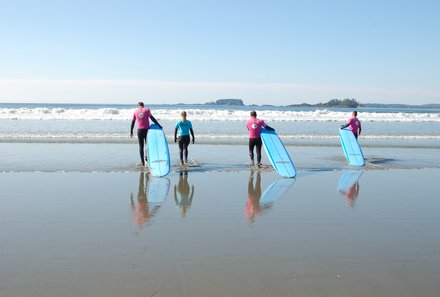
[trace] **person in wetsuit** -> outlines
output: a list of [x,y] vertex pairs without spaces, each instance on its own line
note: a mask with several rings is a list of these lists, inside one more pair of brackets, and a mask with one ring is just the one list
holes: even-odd
[[249,149],[250,165],[253,166],[255,165],[254,160],[254,147],[256,147],[257,161],[257,165],[261,167],[261,155],[262,141],[260,136],[262,127],[263,128],[274,131],[274,129],[265,124],[263,120],[257,118],[257,114],[256,111],[251,111],[250,114],[251,118],[247,120],[247,128],[249,131]]
[[174,141],[178,143],[181,166],[187,164],[188,158],[188,147],[190,143],[190,132],[192,137],[192,142],[194,145],[195,141],[194,132],[192,127],[192,123],[186,119],[187,115],[186,111],[181,111],[181,120],[177,122],[175,126]]
[[133,137],[133,131],[136,120],[137,122],[137,129],[138,127],[137,133],[139,145],[139,150],[141,161],[143,166],[145,166],[145,161],[147,161],[147,157],[144,158],[144,146],[147,140],[147,133],[150,126],[149,119],[150,119],[162,129],[162,127],[154,117],[151,113],[150,109],[144,107],[144,102],[138,102],[138,107],[135,111],[133,115],[130,132],[130,137]]
[[343,129],[347,127],[352,131],[356,139],[358,138],[358,137],[361,133],[361,122],[358,120],[357,115],[357,111],[353,111],[352,113],[352,117],[348,120],[346,124],[340,126],[342,127],[339,128]]

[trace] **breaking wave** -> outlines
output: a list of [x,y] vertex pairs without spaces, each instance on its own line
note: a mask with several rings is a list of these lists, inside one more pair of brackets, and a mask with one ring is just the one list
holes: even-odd
[[[131,120],[133,113],[133,109],[121,108],[53,108],[48,107],[28,108],[20,107],[22,108],[0,108],[0,119],[7,120],[80,120],[84,121],[103,120]],[[346,121],[348,114],[346,111],[336,111],[327,109],[310,111],[280,110],[274,110],[268,109],[258,111],[259,116],[267,121],[302,122],[337,122]],[[440,122],[440,113],[434,113],[422,112],[418,113],[404,112],[360,112],[359,117],[363,122]],[[210,108],[191,108],[187,109],[188,117],[193,121],[246,121],[249,117],[249,111],[245,110]],[[175,121],[180,115],[181,108],[161,108],[153,110],[153,114],[157,119]]]

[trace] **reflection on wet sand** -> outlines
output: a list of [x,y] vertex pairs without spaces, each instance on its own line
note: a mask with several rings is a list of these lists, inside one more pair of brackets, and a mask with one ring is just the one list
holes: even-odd
[[258,171],[256,175],[255,184],[254,183],[254,172],[251,172],[249,177],[248,186],[248,199],[245,208],[246,216],[250,222],[254,222],[257,216],[262,215],[270,210],[274,203],[282,196],[288,191],[295,181],[295,179],[290,178],[288,179],[284,178],[276,180],[262,193],[261,186],[261,176]]
[[191,206],[194,194],[194,185],[189,186],[188,179],[188,172],[185,170],[179,172],[179,180],[177,185],[174,185],[174,199],[176,204],[179,208],[180,214],[183,219],[185,217],[188,210]]
[[152,177],[148,174],[141,172],[139,178],[139,184],[137,198],[137,202],[135,202],[133,193],[130,193],[130,198],[131,206],[135,223],[140,227],[151,220],[151,218],[155,216],[160,208],[162,203],[168,194],[169,188],[169,180],[165,178],[159,179]]
[[254,221],[257,215],[261,214],[262,208],[260,205],[260,200],[262,192],[261,189],[261,176],[258,172],[255,182],[254,186],[254,172],[251,171],[250,174],[248,184],[248,197],[247,202],[245,206],[245,211],[247,219],[251,222],[255,222]]
[[346,170],[339,180],[337,188],[339,192],[343,194],[346,200],[349,207],[354,209],[354,204],[358,197],[359,193],[359,180],[363,173],[363,171],[357,170]]

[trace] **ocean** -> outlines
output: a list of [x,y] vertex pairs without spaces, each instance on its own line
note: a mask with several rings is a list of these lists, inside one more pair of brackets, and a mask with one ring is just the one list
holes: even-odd
[[[255,109],[258,113],[258,117],[264,119],[267,124],[274,127],[287,145],[339,145],[338,128],[350,117],[351,109],[329,109],[258,106],[233,107],[229,106],[187,105],[148,105],[152,112],[162,125],[169,139],[172,140],[175,122],[179,120],[181,111],[186,110],[196,133],[196,138],[199,143],[243,144],[247,142],[247,131],[244,123],[249,117],[249,112]],[[77,104],[4,104],[0,105],[0,142],[52,142],[63,143],[67,142],[116,143],[129,143],[128,133],[135,105],[99,105]],[[362,125],[363,131],[361,138],[362,145],[367,146],[440,148],[440,110],[398,109],[369,109],[357,108]]]
[[[124,105],[68,104],[11,104],[1,103],[0,108],[0,160],[3,171],[66,170],[132,170],[138,161],[136,138],[129,138],[130,125],[136,104]],[[309,161],[304,164],[305,168],[310,168],[316,157],[309,154],[312,150],[319,154],[331,151],[330,160],[339,158],[340,146],[338,129],[350,117],[352,109],[328,108],[308,108],[265,106],[239,106],[185,105],[184,104],[164,105],[147,105],[163,127],[169,141],[172,154],[177,155],[173,144],[174,126],[182,110],[188,111],[188,119],[192,121],[200,156],[195,146],[191,146],[190,155],[196,162],[209,164],[214,163],[243,164],[247,162],[246,148],[237,148],[246,145],[248,136],[245,124],[251,110],[256,110],[259,117],[276,130],[291,153],[296,154],[299,149],[306,154]],[[417,149],[416,155],[426,154],[436,156],[440,147],[440,110],[416,109],[388,109],[358,108],[358,117],[362,123],[362,134],[359,140],[362,147],[368,151],[378,151],[374,158],[383,158],[382,151],[392,156],[396,148]],[[300,163],[306,157],[293,155],[294,163]],[[201,149],[200,144],[209,147]],[[133,157],[127,162],[127,156]]]

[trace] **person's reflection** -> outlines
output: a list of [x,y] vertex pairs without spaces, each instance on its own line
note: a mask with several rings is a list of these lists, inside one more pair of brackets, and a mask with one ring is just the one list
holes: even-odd
[[285,195],[293,185],[296,179],[290,178],[284,178],[278,179],[274,181],[267,187],[263,193],[261,187],[261,176],[259,172],[257,172],[255,181],[254,178],[254,172],[251,170],[248,183],[248,198],[245,207],[245,213],[248,220],[252,223],[256,220],[258,216],[261,216],[269,212],[272,208],[275,202]]
[[261,187],[261,176],[258,171],[256,175],[255,184],[254,183],[254,172],[251,170],[248,183],[248,198],[245,207],[246,216],[250,222],[254,222],[256,216],[262,212],[262,208],[260,204],[261,194],[262,194]]
[[194,185],[189,186],[188,179],[188,172],[184,170],[180,172],[178,184],[174,186],[174,199],[176,204],[179,208],[180,214],[183,219],[185,217],[188,210],[191,206],[194,194]]
[[354,207],[354,203],[357,198],[359,194],[359,183],[357,180],[352,186],[347,189],[343,193],[348,205],[352,208]]
[[354,208],[354,204],[358,197],[359,193],[360,186],[359,185],[359,180],[362,175],[363,171],[357,171],[349,170],[345,172],[344,173],[339,182],[338,187],[339,192],[343,194],[347,203],[350,208]]
[[[148,203],[147,194],[148,187],[149,183],[149,175],[141,171],[139,178],[139,185],[137,199],[137,204],[134,200],[133,193],[130,193],[131,207],[133,212],[133,216],[136,223],[140,228],[153,217],[156,213],[160,207],[160,205],[156,205],[152,206]],[[145,183],[143,182],[145,178]]]

